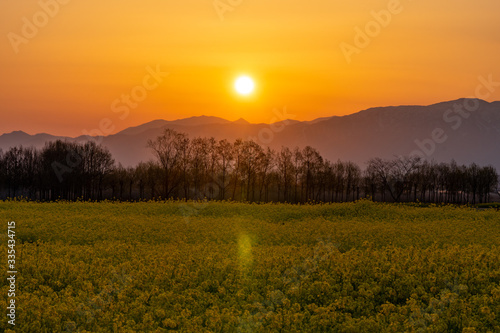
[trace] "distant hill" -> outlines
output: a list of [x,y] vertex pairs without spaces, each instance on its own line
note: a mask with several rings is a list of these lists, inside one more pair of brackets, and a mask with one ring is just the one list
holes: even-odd
[[192,117],[173,121],[159,120],[155,120],[135,127],[131,127],[122,131],[116,134],[129,135],[136,135],[149,130],[168,127],[169,126],[179,125],[192,126],[208,125],[219,124],[226,124],[231,122],[222,118],[207,116],[199,116],[197,117]]
[[[405,106],[372,108],[350,115],[339,117],[335,116],[302,122],[293,120],[272,124],[251,124],[242,118],[234,122],[215,117],[195,117],[173,121],[157,120],[138,126],[126,129],[116,134],[105,137],[102,142],[111,152],[116,160],[126,166],[136,165],[139,161],[146,161],[152,158],[151,152],[146,148],[147,140],[159,136],[166,127],[187,133],[192,137],[213,137],[232,141],[238,138],[248,139],[253,138],[262,145],[278,149],[282,146],[295,147],[303,147],[309,145],[319,150],[325,158],[335,161],[339,159],[353,161],[364,167],[366,161],[373,157],[391,158],[396,155],[407,155],[418,149],[428,153],[434,152],[425,157],[439,161],[449,161],[454,158],[458,163],[469,164],[473,162],[482,165],[491,164],[500,170],[500,102],[489,103],[481,100],[461,99],[427,106]],[[0,135],[0,149],[4,150],[16,145],[42,147],[45,142],[58,139],[77,140],[73,138],[58,137],[47,134],[30,135],[19,131]],[[463,108],[464,103],[477,104],[477,110],[469,112]],[[440,143],[432,142],[433,132],[437,130]],[[419,148],[418,141],[423,148]]]
[[64,140],[69,138],[55,136],[43,133],[39,134],[33,135],[28,134],[22,131],[16,131],[6,134],[0,135],[0,149],[7,150],[11,147],[18,146],[41,148],[45,145],[45,142],[54,141],[60,139]]

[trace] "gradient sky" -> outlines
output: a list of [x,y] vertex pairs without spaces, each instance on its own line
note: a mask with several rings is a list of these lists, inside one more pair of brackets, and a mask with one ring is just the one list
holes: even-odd
[[[43,132],[59,135],[77,136],[99,127],[102,119],[110,119],[114,132],[156,119],[172,120],[191,116],[210,115],[235,120],[242,117],[251,122],[269,122],[274,118],[273,109],[285,108],[299,120],[310,120],[320,117],[349,114],[369,107],[408,104],[429,104],[474,95],[479,76],[491,75],[500,83],[500,2],[496,0],[401,0],[401,13],[393,14],[389,24],[371,38],[370,44],[352,56],[349,64],[340,47],[342,42],[355,46],[355,26],[363,30],[372,19],[371,12],[385,10],[393,0],[342,1],[338,0],[243,0],[221,19],[210,0],[106,0],[67,0],[45,23],[39,3],[52,3],[56,0],[31,1],[3,0],[0,6],[0,133],[22,130],[32,134]],[[147,92],[147,97],[127,114],[112,112],[113,102],[142,84],[148,67],[170,73],[157,88]],[[250,98],[236,96],[231,84],[239,74],[247,74],[255,79],[258,88]],[[41,26],[36,33],[25,29],[29,34],[16,53],[11,41],[13,34],[23,37],[24,18],[33,23],[34,17]],[[500,86],[487,100],[500,100]]]

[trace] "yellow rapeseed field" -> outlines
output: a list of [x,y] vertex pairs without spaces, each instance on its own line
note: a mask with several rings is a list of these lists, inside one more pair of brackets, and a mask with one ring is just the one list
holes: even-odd
[[494,210],[480,211],[467,207],[382,204],[365,201],[353,203],[316,205],[252,204],[221,202],[156,202],[122,203],[112,202],[40,203],[17,201],[0,202],[0,212],[4,225],[1,237],[3,267],[7,266],[7,222],[16,221],[17,290],[16,295],[17,316],[15,328],[7,323],[7,267],[2,271],[1,300],[4,311],[0,331],[31,332],[408,332],[500,332],[500,213]]

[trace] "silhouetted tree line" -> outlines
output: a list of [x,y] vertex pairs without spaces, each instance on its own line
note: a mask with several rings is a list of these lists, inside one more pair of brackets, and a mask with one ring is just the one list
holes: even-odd
[[111,155],[107,150],[93,142],[89,142],[82,144],[58,141],[47,143],[41,151],[33,148],[14,147],[4,153],[0,152],[0,189],[3,193],[3,197],[12,198],[22,196],[29,199],[46,201],[60,199],[75,200],[79,198],[99,200],[105,198],[104,193],[110,178],[115,173],[114,162]]
[[302,149],[282,147],[280,151],[264,148],[255,142],[239,139],[233,142],[211,138],[189,138],[186,134],[167,129],[161,136],[147,143],[156,159],[139,163],[135,168],[116,165],[109,151],[105,148],[91,141],[82,144],[59,141],[49,143],[41,149],[17,147],[0,153],[0,191],[3,198],[21,196],[35,200],[78,199],[91,200],[114,199],[125,200],[164,199],[168,198],[183,199],[231,200],[257,202],[344,202],[369,197],[375,200],[392,202],[413,201],[462,204],[489,202],[492,191],[498,191],[499,177],[497,171],[491,166],[483,167],[473,164],[466,166],[455,163],[437,163],[424,161],[417,157],[398,157],[391,160],[385,160],[378,158],[369,160],[364,171],[355,163],[342,161],[332,162],[323,158],[317,150],[309,146]]

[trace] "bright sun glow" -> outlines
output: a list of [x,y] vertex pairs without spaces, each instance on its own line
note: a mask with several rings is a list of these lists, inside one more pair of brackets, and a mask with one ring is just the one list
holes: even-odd
[[240,76],[235,82],[235,88],[237,92],[241,95],[248,95],[254,91],[255,86],[254,82],[250,77],[246,76]]

